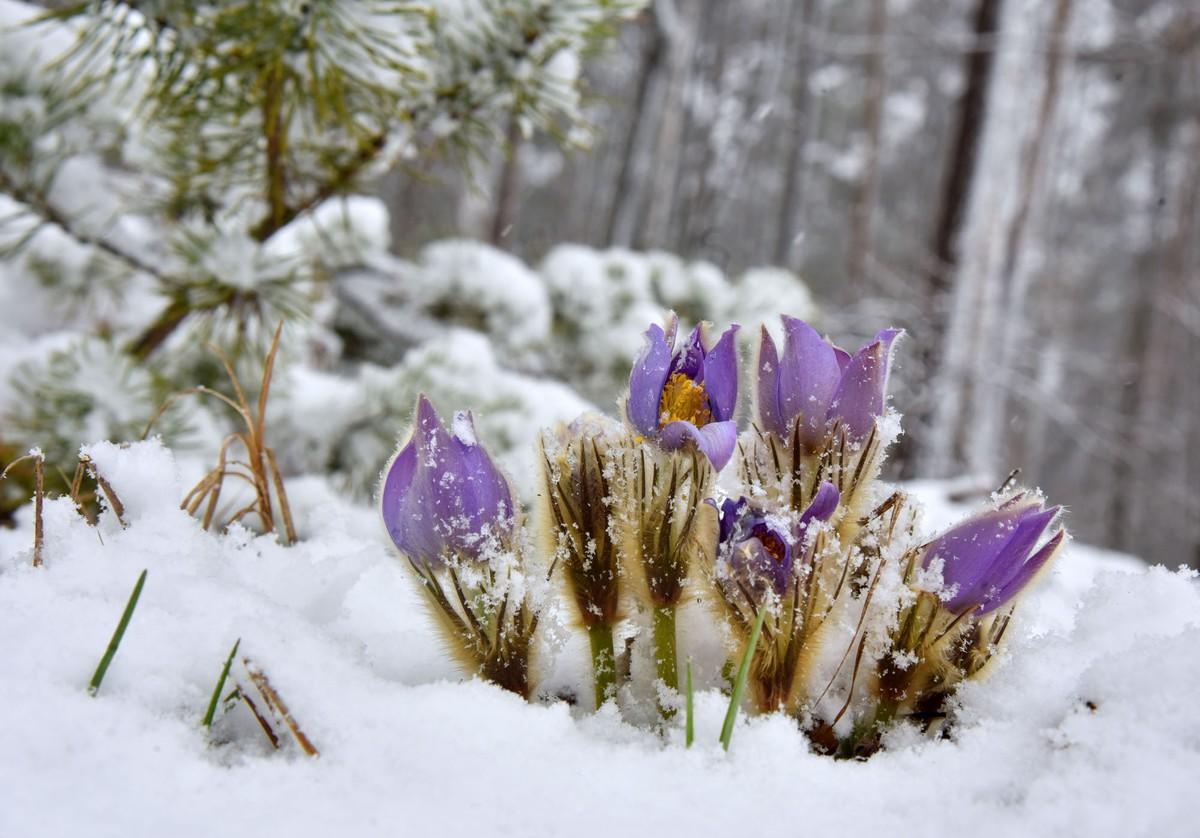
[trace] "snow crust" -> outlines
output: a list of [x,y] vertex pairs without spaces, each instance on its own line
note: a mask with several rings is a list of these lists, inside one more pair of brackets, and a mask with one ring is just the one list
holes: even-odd
[[[109,512],[91,529],[63,499],[46,503],[45,567],[31,567],[32,522],[27,508],[17,530],[0,532],[0,709],[1,835],[478,835],[762,834],[1183,835],[1192,830],[1191,793],[1200,765],[1200,721],[1193,704],[1200,687],[1200,593],[1195,577],[1074,545],[1020,608],[1012,643],[990,678],[962,690],[953,739],[933,742],[902,728],[869,763],[840,762],[812,754],[791,720],[781,716],[740,720],[728,756],[716,744],[726,699],[713,689],[697,694],[697,745],[684,749],[680,722],[663,736],[621,721],[610,707],[592,717],[559,702],[529,704],[482,682],[463,683],[445,657],[372,508],[351,505],[316,477],[291,481],[289,491],[305,540],[290,549],[236,526],[225,536],[206,532],[178,507],[184,465],[156,441],[121,447],[106,443],[86,448],[125,504],[126,529]],[[321,755],[310,760],[291,743],[274,753],[250,721],[232,712],[207,735],[199,724],[223,660],[236,637],[244,653],[266,672]],[[121,647],[95,699],[84,689],[141,569],[149,571],[144,593]],[[924,528],[934,532],[956,511],[943,483],[912,486],[927,506]]]

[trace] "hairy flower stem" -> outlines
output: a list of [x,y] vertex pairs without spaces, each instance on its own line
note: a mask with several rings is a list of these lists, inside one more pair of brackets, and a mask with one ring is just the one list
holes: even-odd
[[615,657],[613,641],[612,626],[605,624],[596,624],[588,627],[594,677],[595,705],[596,709],[600,708],[615,684]]
[[[653,638],[657,677],[667,687],[677,692],[679,688],[676,647],[676,618],[675,605],[655,606],[653,614]],[[660,713],[664,719],[669,718],[674,714],[674,709],[663,705],[660,700]]]

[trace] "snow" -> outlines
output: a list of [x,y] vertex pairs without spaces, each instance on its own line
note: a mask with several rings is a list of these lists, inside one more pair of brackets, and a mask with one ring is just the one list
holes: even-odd
[[[389,214],[379,199],[357,196],[327,202],[260,245],[236,231],[236,216],[190,237],[133,212],[163,188],[140,173],[152,160],[146,135],[121,137],[129,113],[116,87],[89,105],[90,130],[46,134],[39,142],[64,143],[52,197],[94,230],[153,264],[176,270],[185,250],[225,284],[272,295],[275,280],[292,269],[329,281],[296,285],[310,315],[286,329],[270,403],[267,441],[278,450],[300,543],[288,548],[241,525],[212,534],[178,507],[227,431],[225,406],[192,398],[179,425],[199,428],[199,445],[184,450],[167,416],[155,426],[172,443],[89,443],[82,448],[123,502],[123,521],[106,511],[93,528],[61,497],[45,502],[44,568],[32,568],[33,506],[18,510],[16,530],[0,529],[0,836],[113,835],[587,835],[780,833],[1181,834],[1194,821],[1187,804],[1200,761],[1198,593],[1194,576],[1074,544],[1020,608],[1007,651],[988,679],[960,690],[953,739],[934,742],[903,726],[889,733],[887,750],[862,764],[814,755],[792,720],[778,716],[740,719],[728,755],[716,745],[727,701],[716,688],[727,653],[704,605],[689,601],[680,614],[680,651],[696,665],[697,745],[684,748],[681,717],[662,733],[610,704],[594,715],[555,698],[585,684],[590,661],[566,608],[551,609],[541,624],[538,701],[529,704],[480,681],[463,681],[445,653],[365,491],[408,428],[416,394],[427,392],[460,439],[480,442],[496,455],[527,506],[537,492],[535,434],[598,406],[611,412],[647,325],[677,308],[686,328],[699,319],[740,323],[743,349],[780,311],[809,320],[819,314],[805,285],[789,272],[764,266],[729,278],[713,265],[665,254],[558,245],[535,267],[485,244],[458,240],[433,243],[408,262],[390,255]],[[38,437],[50,466],[72,468],[80,441],[133,438],[203,349],[190,328],[175,335],[163,370],[130,365],[117,349],[156,316],[163,302],[145,275],[113,281],[95,252],[47,226],[0,268],[0,413],[8,430]],[[565,4],[514,73],[537,112],[568,116],[576,110],[577,51],[592,12]],[[232,676],[247,687],[250,668],[267,676],[321,756],[309,760],[290,739],[275,752],[241,705],[222,715],[210,733],[199,725],[222,663],[240,638]],[[481,0],[439,0],[447,48],[429,56],[429,90],[446,87],[472,63],[493,20]],[[26,83],[32,54],[61,51],[67,30],[0,28],[0,81]],[[128,632],[96,698],[85,688],[141,570],[147,585]],[[922,532],[935,534],[968,509],[949,500],[967,485],[924,482],[909,487],[926,504]],[[37,84],[0,104],[34,128],[49,119]],[[490,109],[507,115],[512,101],[487,71],[470,79]],[[900,91],[888,98],[889,115],[908,124],[920,115],[923,91]],[[722,154],[736,141],[742,106],[725,98],[718,133]],[[861,147],[813,150],[846,177],[861,164]],[[821,89],[847,84],[845,69],[829,65],[810,80]],[[424,129],[448,135],[465,127],[434,108]],[[358,333],[336,321],[352,304],[374,317]],[[416,133],[390,139],[385,158],[413,156]],[[22,415],[48,404],[84,404],[78,415]],[[0,0],[0,20],[23,19],[33,7]],[[635,616],[618,627],[618,643],[640,630]],[[697,90],[707,109],[722,104],[715,91]],[[377,341],[355,356],[345,338]],[[644,653],[632,662],[639,674],[653,668]],[[232,484],[222,500],[239,506]],[[1124,188],[1142,187],[1135,169]]]
[[[621,720],[611,705],[593,716],[552,700],[529,704],[482,682],[462,683],[447,661],[372,508],[350,504],[315,477],[288,486],[304,540],[292,549],[236,526],[226,535],[208,533],[177,507],[184,487],[174,455],[156,442],[86,448],[125,504],[127,529],[105,514],[94,530],[61,499],[46,503],[45,567],[30,567],[31,511],[23,510],[20,529],[0,532],[0,644],[6,669],[0,692],[6,723],[0,726],[1,835],[321,835],[660,834],[727,835],[748,829],[840,835],[967,831],[974,835],[1051,834],[1183,834],[1189,830],[1191,780],[1200,768],[1200,722],[1192,704],[1199,689],[1200,595],[1194,577],[1074,545],[1020,610],[1020,628],[991,678],[962,689],[954,739],[930,742],[909,729],[893,732],[888,750],[861,764],[812,754],[791,721],[781,716],[740,719],[727,756],[716,743],[726,699],[711,688],[697,694],[697,746],[684,749],[680,721],[663,736]],[[230,712],[208,736],[199,724],[222,662],[237,637],[241,651],[266,673],[321,756],[307,759],[292,742],[273,753],[244,711]],[[149,575],[127,635],[95,699],[84,689],[140,570]],[[912,486],[927,502],[926,529],[937,529],[956,509],[943,483]]]

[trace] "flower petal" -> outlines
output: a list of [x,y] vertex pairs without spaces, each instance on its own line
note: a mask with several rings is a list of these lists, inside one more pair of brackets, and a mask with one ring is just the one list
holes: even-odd
[[769,580],[776,593],[782,596],[789,590],[794,571],[790,535],[760,520],[750,527],[750,537],[739,545],[737,552],[748,561],[750,574]]
[[[744,496],[737,499],[731,497],[723,500],[719,508],[719,543],[723,544],[728,542],[734,531],[742,512],[748,506],[748,501]],[[707,500],[716,507],[715,501]]]
[[681,447],[688,439],[692,440],[707,457],[718,472],[727,464],[736,445],[737,436],[736,423],[732,421],[710,423],[700,428],[687,421],[677,420],[669,423],[662,429],[659,439],[663,447],[669,450]]
[[801,515],[798,524],[802,531],[812,520],[828,521],[836,510],[841,496],[835,485],[828,481],[824,481],[820,485],[811,502]]
[[1021,572],[1022,567],[1050,525],[1058,515],[1061,507],[1053,507],[1046,510],[1026,512],[1017,523],[1011,536],[998,555],[989,572],[980,580],[979,587],[985,599],[989,600]]
[[458,500],[459,510],[464,518],[455,529],[455,534],[466,540],[461,546],[465,547],[477,542],[479,535],[488,529],[499,534],[510,532],[513,521],[513,503],[510,487],[482,445],[475,442],[473,421],[469,413],[456,419],[456,426],[465,420],[470,431],[470,441],[465,441],[456,434],[451,440],[451,446],[457,449],[458,458],[462,465]]
[[[663,389],[668,378],[672,359],[672,344],[659,324],[651,324],[645,334],[646,342],[631,371],[630,388],[626,409],[627,416],[637,431],[645,436],[652,436],[658,431],[659,415]],[[676,325],[672,323],[671,330],[673,335]]]
[[705,324],[701,323],[695,327],[681,349],[673,355],[670,367],[669,374],[681,373],[694,381],[703,381],[703,361],[705,356],[704,331]]
[[736,335],[740,327],[734,323],[725,331],[715,346],[704,355],[702,363],[702,380],[709,399],[709,408],[714,421],[721,422],[733,419],[737,401],[738,389],[738,363],[736,343]]
[[1064,542],[1066,533],[1061,530],[1046,543],[1040,550],[1021,565],[1015,575],[991,597],[984,602],[979,614],[985,614],[1000,607],[1014,598],[1023,590],[1038,572],[1057,552]]
[[840,371],[844,372],[852,358],[851,354],[837,345],[832,346]]
[[409,535],[404,525],[403,506],[412,485],[416,469],[417,458],[415,441],[411,437],[386,466],[380,496],[380,507],[384,523],[393,541],[400,550],[408,552]]
[[980,601],[981,583],[985,582],[999,554],[1012,538],[1017,522],[1028,513],[1028,507],[1010,507],[997,509],[989,509],[975,515],[958,524],[928,545],[925,553],[924,566],[929,567],[937,558],[943,561],[942,576],[946,589],[957,588],[946,604],[952,611]]
[[886,393],[890,368],[892,344],[904,330],[886,329],[879,333],[873,341],[862,348],[849,362],[842,373],[840,381],[829,405],[827,417],[830,421],[838,417],[854,438],[861,439],[867,435],[873,426],[875,418],[883,414],[886,402]]
[[802,444],[812,447],[818,444],[824,432],[829,405],[842,375],[834,347],[805,322],[785,315],[783,319],[785,338],[779,378],[779,400],[781,421],[789,433],[793,422],[799,417],[802,421],[800,432]]
[[776,346],[766,327],[762,325],[757,362],[756,400],[758,420],[763,430],[784,438],[787,434],[787,429],[783,420],[779,401],[780,365]]
[[423,394],[418,401],[412,436],[387,467],[381,494],[381,510],[386,527],[395,545],[412,560],[421,564],[438,564],[441,560],[445,543],[437,510],[437,501],[431,494],[427,472],[431,464],[428,460],[431,450],[435,451],[440,424],[436,412]]

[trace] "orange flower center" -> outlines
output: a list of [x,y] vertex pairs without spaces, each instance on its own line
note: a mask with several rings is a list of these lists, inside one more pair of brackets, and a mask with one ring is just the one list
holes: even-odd
[[672,374],[663,389],[660,405],[660,415],[663,425],[678,420],[690,422],[697,427],[702,427],[713,420],[707,405],[707,394],[703,385],[695,382],[682,373]]
[[778,565],[783,565],[786,559],[786,546],[779,536],[773,532],[767,531],[758,536],[759,540],[765,551],[773,560]]

